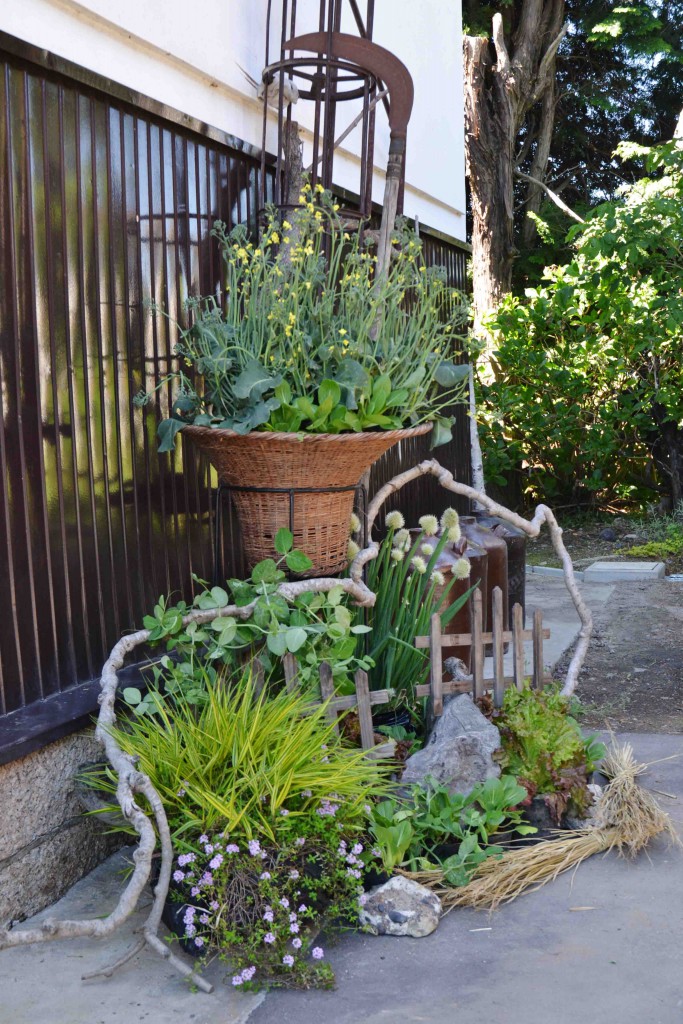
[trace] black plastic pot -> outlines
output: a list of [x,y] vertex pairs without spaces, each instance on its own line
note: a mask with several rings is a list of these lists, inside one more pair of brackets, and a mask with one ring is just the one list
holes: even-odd
[[[185,926],[184,917],[186,909],[190,905],[199,910],[208,910],[208,905],[199,899],[193,900],[192,905],[185,902],[187,891],[180,885],[171,879],[168,892],[162,913],[162,920],[177,939],[184,952],[193,957],[201,957],[205,951],[195,945],[193,940],[184,937]],[[157,883],[160,871],[160,859],[155,857],[152,861],[149,883],[153,891]]]
[[412,735],[416,735],[417,731],[408,710],[404,708],[399,708],[373,714],[373,724],[375,727],[384,726],[401,726]]
[[370,867],[366,872],[363,879],[363,887],[365,891],[368,891],[376,886],[381,885],[389,881],[391,875],[381,868]]

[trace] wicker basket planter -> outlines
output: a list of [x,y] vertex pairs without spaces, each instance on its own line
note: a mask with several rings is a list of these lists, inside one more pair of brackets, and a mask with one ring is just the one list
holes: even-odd
[[292,526],[295,547],[305,552],[313,561],[310,576],[337,574],[345,569],[354,491],[366,470],[386,451],[400,441],[428,433],[432,424],[399,430],[336,434],[300,434],[257,432],[242,435],[226,430],[188,425],[182,433],[207,456],[217,472],[219,482],[229,486],[240,522],[246,556],[250,566],[263,559],[275,556],[273,541],[278,528]]

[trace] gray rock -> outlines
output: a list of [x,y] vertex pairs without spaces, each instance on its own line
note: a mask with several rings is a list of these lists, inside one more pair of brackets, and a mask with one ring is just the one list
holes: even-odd
[[615,530],[610,527],[606,527],[601,531],[600,535],[600,539],[610,542],[615,542],[617,539],[617,535]]
[[498,729],[488,721],[475,705],[469,694],[461,694],[444,705],[444,712],[436,722],[426,746],[407,759],[402,780],[403,787],[415,784],[425,785],[427,777],[431,776],[439,783],[446,785],[452,793],[469,793],[477,783],[500,776],[500,766],[494,762],[492,755],[500,746],[500,737]]
[[359,915],[360,924],[378,935],[385,935],[423,937],[432,933],[437,927],[441,913],[441,903],[438,897],[429,889],[410,879],[400,876],[394,876],[387,882],[370,890]]

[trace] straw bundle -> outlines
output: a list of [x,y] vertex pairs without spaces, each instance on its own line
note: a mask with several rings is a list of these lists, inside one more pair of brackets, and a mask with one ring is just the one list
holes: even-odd
[[649,766],[635,762],[631,745],[618,746],[614,744],[605,759],[602,770],[611,779],[596,807],[593,826],[582,830],[558,832],[557,838],[505,852],[499,859],[490,858],[480,865],[468,885],[457,888],[449,887],[440,870],[410,873],[409,877],[433,889],[439,896],[445,910],[460,906],[494,909],[502,903],[510,902],[525,891],[534,891],[594,854],[616,849],[620,854],[634,856],[656,835],[666,833],[673,842],[680,843],[669,817],[659,806],[651,793],[640,786],[636,780]]

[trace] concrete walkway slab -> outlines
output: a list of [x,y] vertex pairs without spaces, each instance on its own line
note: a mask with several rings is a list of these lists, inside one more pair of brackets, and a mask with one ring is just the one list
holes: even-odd
[[[550,638],[544,641],[544,661],[546,669],[551,672],[566,650],[571,647],[579,633],[580,622],[562,575],[558,576],[526,575],[526,621],[529,628],[535,608],[542,609],[544,626],[550,629]],[[597,610],[605,604],[614,591],[614,585],[602,583],[580,583],[581,594],[591,610]],[[525,670],[530,676],[532,668],[532,643],[528,640],[525,644]],[[506,674],[512,674],[513,664],[513,654],[511,644],[504,660]],[[493,659],[487,659],[485,666],[485,677],[493,677]]]
[[665,577],[665,563],[658,561],[642,562],[634,561],[596,561],[585,569],[583,575],[584,581],[588,583],[602,583],[657,580]]
[[[110,977],[84,982],[80,976],[113,963],[135,942],[134,930],[142,924],[148,912],[150,897],[116,934],[105,940],[62,940],[0,951],[0,1024],[186,1024],[242,1024],[264,996],[239,992],[231,986],[226,965],[216,960],[205,972],[205,976],[216,986],[212,995],[191,991],[186,981],[153,951],[147,949]],[[78,883],[56,904],[27,921],[26,925],[36,924],[48,917],[60,918],[95,917],[109,913],[118,899],[129,859],[125,851],[111,857]]]

